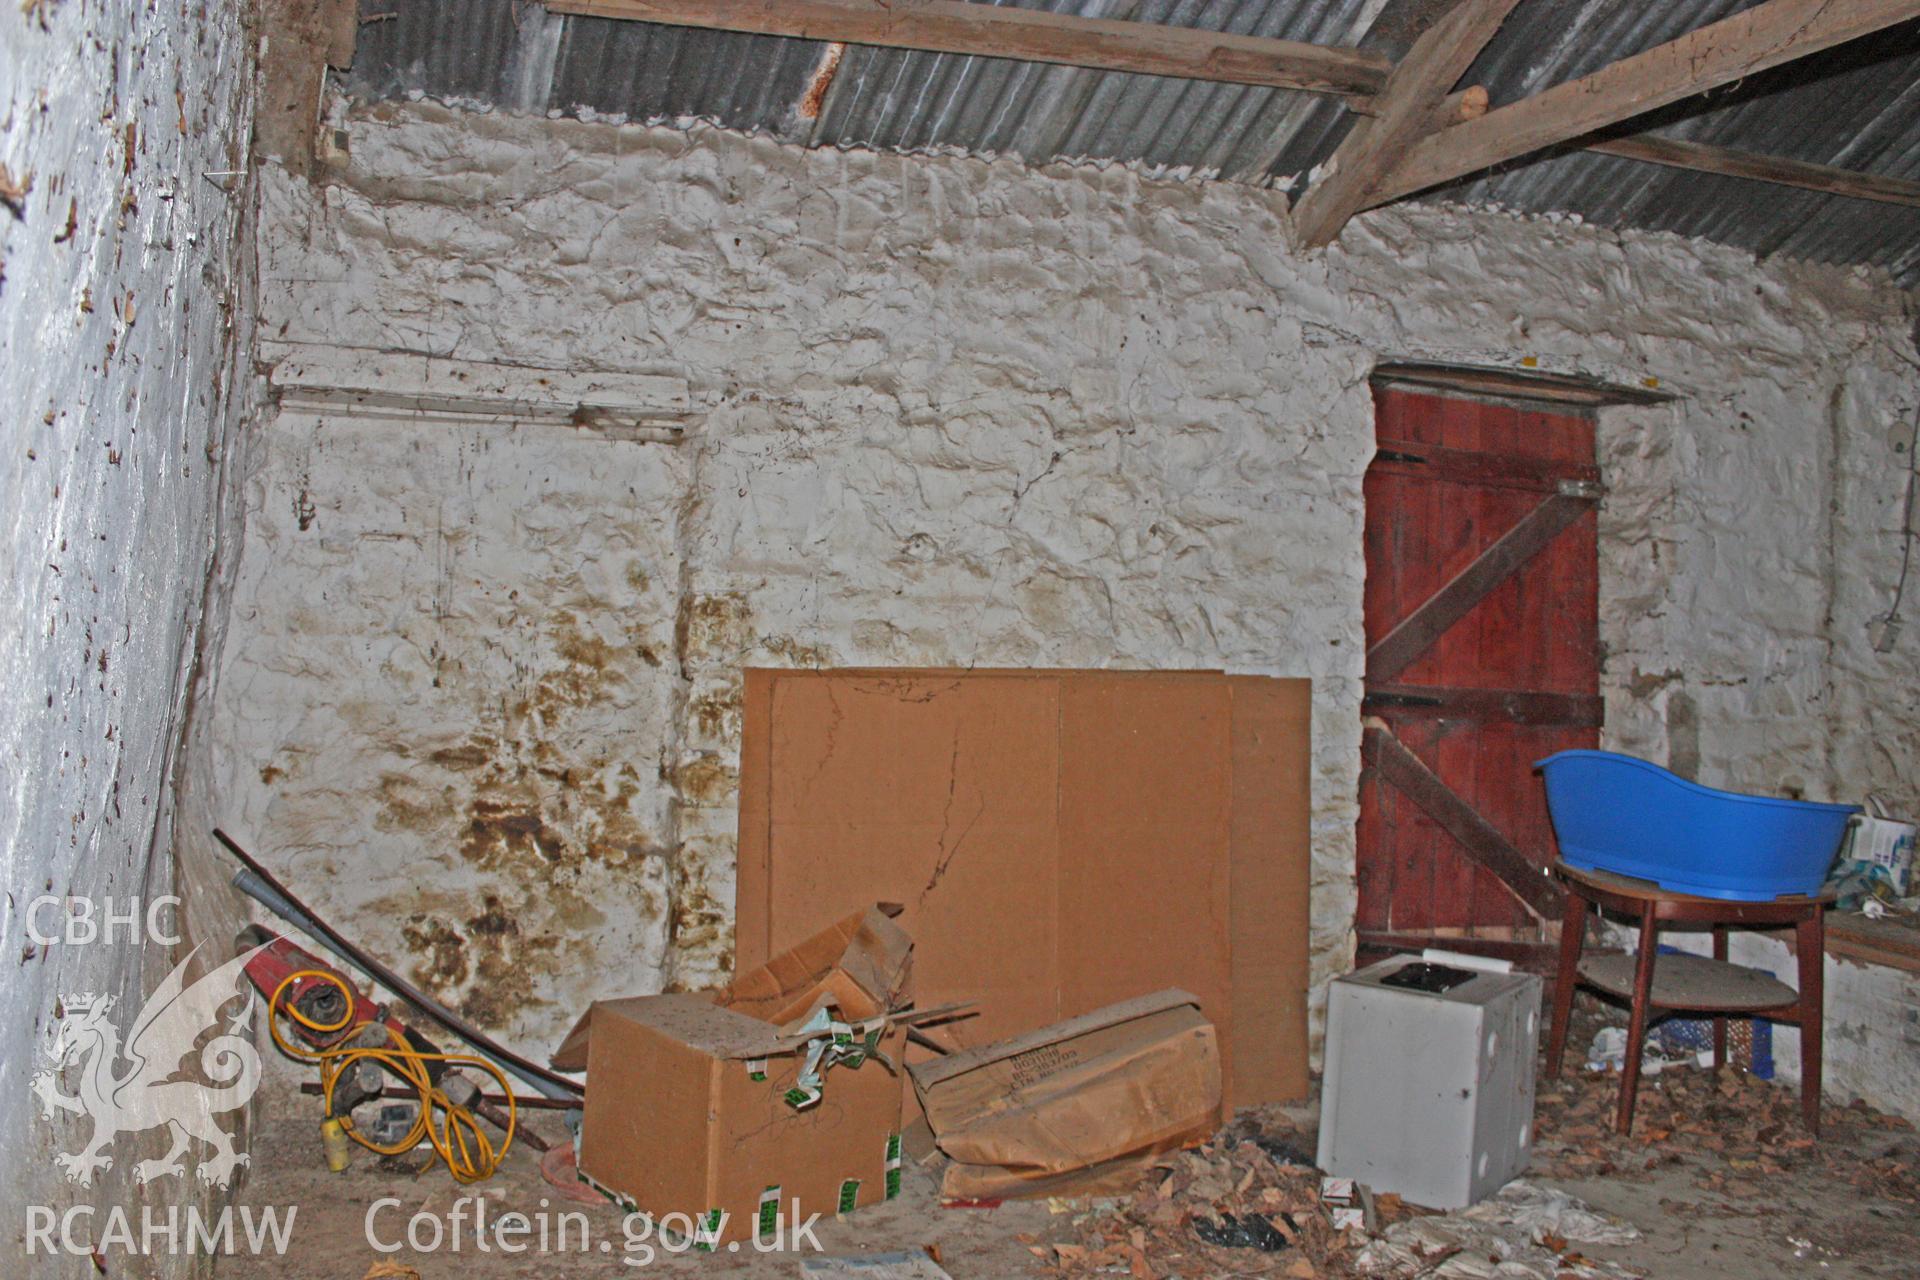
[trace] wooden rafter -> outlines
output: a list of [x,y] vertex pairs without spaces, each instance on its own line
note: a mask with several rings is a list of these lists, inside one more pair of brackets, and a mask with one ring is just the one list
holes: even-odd
[[1431,135],[1415,143],[1379,193],[1380,204],[1529,154],[1581,138],[1656,109],[1920,15],[1920,0],[1772,0],[1596,71]]
[[1388,78],[1374,118],[1357,120],[1328,163],[1325,174],[1311,188],[1295,210],[1296,233],[1303,247],[1316,247],[1332,241],[1352,215],[1379,202],[1378,193],[1412,142],[1444,129],[1448,123],[1435,117],[1437,109],[1519,0],[1461,0],[1419,37]]
[[1371,96],[1385,83],[1391,63],[1381,55],[1369,51],[1134,21],[1101,19],[954,0],[883,4],[870,0],[548,0],[551,12],[850,43],[1024,60],[1359,97]]
[[1884,177],[1827,165],[1745,152],[1707,144],[1644,133],[1614,140],[1587,143],[1586,150],[1632,160],[1712,174],[1742,178],[1859,199],[1920,208],[1920,182]]
[[[1098,19],[955,0],[884,4],[871,0],[552,0],[547,9],[563,14],[1018,60],[1331,94],[1361,116],[1377,116],[1393,63],[1375,52],[1133,21]],[[1586,149],[1643,162],[1796,186],[1842,196],[1905,204],[1920,200],[1920,184],[1644,135],[1587,144]],[[1485,89],[1475,86],[1444,98],[1426,122],[1432,130],[1452,125],[1428,141],[1455,140],[1456,129],[1487,116]],[[1400,173],[1373,204],[1407,195]],[[1862,0],[1833,0],[1836,8],[1879,7]]]

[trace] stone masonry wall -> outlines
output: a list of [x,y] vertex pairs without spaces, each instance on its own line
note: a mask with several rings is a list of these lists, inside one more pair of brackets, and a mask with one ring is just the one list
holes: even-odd
[[1407,206],[1368,215],[1326,254],[1294,253],[1283,198],[1231,184],[1150,182],[1129,171],[796,149],[738,135],[463,114],[418,103],[353,109],[349,161],[317,188],[278,174],[267,185],[261,273],[264,337],[518,364],[670,373],[690,380],[698,413],[679,446],[568,438],[564,429],[425,422],[371,426],[283,412],[253,485],[240,602],[224,658],[212,791],[230,821],[342,923],[538,1054],[593,994],[718,982],[729,971],[741,667],[789,664],[1217,667],[1315,680],[1313,950],[1317,982],[1349,962],[1362,639],[1361,479],[1372,449],[1369,371],[1379,358],[1423,358],[1583,372],[1672,392],[1672,403],[1603,413],[1603,625],[1609,744],[1682,764],[1706,782],[1833,796],[1872,786],[1913,805],[1915,638],[1877,654],[1861,637],[1892,591],[1914,376],[1903,294],[1873,279],[1656,235],[1615,235],[1569,221]]
[[[132,903],[175,893],[173,790],[196,648],[219,603],[207,598],[216,534],[232,503],[252,380],[251,188],[242,176],[253,110],[252,39],[239,5],[181,6],[101,0],[0,5],[0,476],[0,662],[8,687],[0,706],[0,870],[6,975],[0,982],[1,1199],[10,1218],[0,1260],[26,1249],[32,1211],[72,1212],[79,1242],[102,1240],[110,1211],[209,1202],[192,1164],[136,1186],[135,1164],[167,1150],[166,1130],[121,1135],[86,1186],[69,1179],[55,1157],[81,1151],[93,1129],[86,1115],[40,1113],[29,1078],[55,1066],[49,1051],[61,1014],[80,993],[113,998],[110,1021],[124,1033],[182,951],[144,943],[125,922],[105,936],[39,945],[30,934],[28,913],[42,896],[86,899],[103,934],[108,900],[124,921]],[[0,1263],[8,1275],[95,1277],[97,1264],[84,1251]],[[73,1097],[84,1069],[126,1069],[88,1056],[57,1071],[58,1091]],[[140,1273],[172,1277],[192,1266],[184,1250],[139,1260]],[[41,908],[34,923],[41,937],[65,935],[60,910]],[[125,1245],[105,1247],[100,1267],[122,1272]]]

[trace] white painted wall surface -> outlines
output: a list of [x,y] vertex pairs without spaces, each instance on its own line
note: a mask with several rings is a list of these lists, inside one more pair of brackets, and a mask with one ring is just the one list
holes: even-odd
[[[501,1005],[477,984],[479,965],[442,987],[538,1054],[591,995],[718,981],[730,962],[740,667],[788,664],[1218,666],[1315,680],[1314,957],[1322,981],[1349,960],[1361,656],[1361,478],[1373,447],[1367,376],[1376,358],[1433,358],[1657,380],[1675,402],[1603,415],[1603,625],[1610,745],[1687,763],[1707,783],[1847,796],[1869,783],[1911,806],[1917,637],[1881,656],[1859,638],[1892,589],[1905,458],[1893,451],[1917,395],[1901,293],[1866,275],[1778,263],[1664,235],[1616,235],[1568,221],[1407,207],[1366,216],[1327,254],[1293,253],[1282,198],[1229,184],[1149,182],[1128,171],[800,150],[708,130],[622,128],[396,105],[350,113],[351,163],[318,192],[272,174],[263,231],[262,322],[269,337],[490,361],[674,374],[690,380],[698,422],[677,448],[581,440],[563,467],[551,438],[502,426],[400,425],[382,433],[283,414],[252,487],[242,601],[224,659],[213,790],[227,818],[343,924],[425,975],[439,963],[403,920],[416,888],[443,894],[450,951],[486,953],[485,894],[519,912],[519,944],[565,923],[552,903],[590,883],[611,920],[569,945],[569,961]],[[501,758],[452,754],[475,735],[516,742],[507,760],[581,753],[590,804],[555,777],[528,800],[565,852],[498,865],[461,853]],[[663,659],[620,662],[621,740],[592,711],[512,729],[512,690],[567,676],[562,628]],[[650,841],[624,863],[592,852],[592,821],[610,805]],[[457,663],[452,687],[425,680],[434,654]],[[604,773],[626,761],[637,785],[624,795]],[[621,576],[628,559],[645,561],[645,590]],[[296,593],[327,626],[292,617]],[[1836,1049],[1835,1087],[1858,1088]],[[382,786],[406,778],[398,812]]]
[[[16,193],[0,211],[0,399],[5,444],[0,449],[0,662],[8,692],[0,702],[0,859],[6,976],[0,979],[0,1200],[9,1214],[0,1259],[24,1248],[25,1205],[68,1208],[183,1204],[203,1194],[193,1181],[170,1176],[135,1189],[132,1164],[165,1148],[163,1132],[120,1141],[113,1168],[87,1189],[64,1182],[52,1156],[83,1147],[91,1126],[81,1117],[45,1121],[28,1093],[62,995],[88,991],[113,995],[123,1029],[175,957],[118,933],[114,944],[36,946],[24,916],[37,895],[149,898],[172,890],[171,781],[223,494],[222,476],[237,445],[236,417],[251,381],[253,248],[244,241],[249,187],[206,174],[243,168],[252,110],[252,40],[235,5],[182,6],[99,1],[0,6],[0,160]],[[41,1257],[0,1267],[8,1275],[96,1275],[90,1259]],[[173,1275],[185,1260],[160,1256],[142,1270]]]

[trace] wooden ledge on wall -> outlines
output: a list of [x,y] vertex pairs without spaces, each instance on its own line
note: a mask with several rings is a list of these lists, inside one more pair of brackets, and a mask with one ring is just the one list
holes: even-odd
[[1904,923],[1883,919],[1871,919],[1861,915],[1836,911],[1829,914],[1825,931],[1825,947],[1828,955],[1861,963],[1872,964],[1912,973],[1920,973],[1920,930]]
[[1407,385],[1476,396],[1490,396],[1588,408],[1622,404],[1645,405],[1664,403],[1677,398],[1650,385],[1627,386],[1581,376],[1532,371],[1422,362],[1387,362],[1376,365],[1372,374],[1374,382]]

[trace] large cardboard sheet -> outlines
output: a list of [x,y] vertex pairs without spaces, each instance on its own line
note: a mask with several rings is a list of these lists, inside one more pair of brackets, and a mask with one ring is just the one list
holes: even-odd
[[1193,993],[1218,1029],[1230,1105],[1299,1098],[1307,1088],[1305,1027],[1309,683],[1201,672],[946,671],[749,671],[746,679],[737,929],[738,966],[748,969],[869,901],[903,903],[902,925],[915,940],[915,988],[922,1006],[973,1000],[980,1013],[937,1032],[959,1047],[975,1047],[1175,985]]

